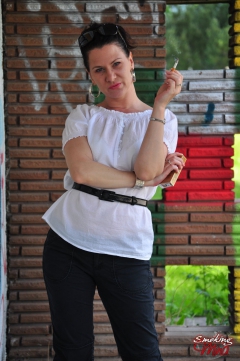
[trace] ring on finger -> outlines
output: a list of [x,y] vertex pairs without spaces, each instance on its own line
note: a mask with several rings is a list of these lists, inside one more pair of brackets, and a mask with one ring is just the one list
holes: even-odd
[[171,166],[171,161],[169,160],[168,161],[168,162]]
[[176,86],[182,86],[182,83],[178,83],[180,84],[176,84]]

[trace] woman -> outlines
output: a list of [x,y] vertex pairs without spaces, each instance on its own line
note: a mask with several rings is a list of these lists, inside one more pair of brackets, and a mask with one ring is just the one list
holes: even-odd
[[154,195],[157,185],[173,170],[178,171],[184,167],[179,153],[175,153],[177,138],[177,125],[176,118],[166,107],[176,94],[180,93],[183,76],[177,71],[166,71],[166,80],[157,93],[153,108],[144,103],[137,97],[134,86],[135,78],[131,39],[122,27],[112,24],[98,24],[94,23],[84,30],[79,38],[79,43],[85,65],[92,82],[106,96],[100,105],[78,105],[68,116],[63,134],[63,150],[68,168],[63,184],[67,190],[51,207],[43,217],[51,227],[44,247],[43,264],[44,276],[49,299],[53,328],[53,344],[55,352],[55,361],[84,361],[93,360],[93,299],[96,287],[108,314],[120,355],[124,361],[151,361],[162,360],[159,350],[157,334],[154,326],[153,287],[149,261],[152,251],[153,235],[150,211],[146,208],[147,202]]

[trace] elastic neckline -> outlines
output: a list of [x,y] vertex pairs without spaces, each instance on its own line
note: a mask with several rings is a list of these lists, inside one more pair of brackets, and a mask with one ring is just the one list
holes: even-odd
[[139,112],[135,112],[127,113],[119,111],[112,109],[113,110],[105,108],[101,106],[98,106],[93,104],[93,105],[90,106],[94,107],[98,107],[96,108],[101,109],[107,112],[116,113],[124,114],[129,115],[143,114],[147,112],[151,112],[150,111],[152,112],[152,109],[147,109],[143,111]]

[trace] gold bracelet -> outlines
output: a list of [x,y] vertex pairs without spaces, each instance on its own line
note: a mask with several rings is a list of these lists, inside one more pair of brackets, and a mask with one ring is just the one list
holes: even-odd
[[140,189],[144,187],[145,182],[137,178],[136,177],[136,181],[135,184],[133,188],[138,189]]
[[156,121],[160,122],[164,124],[166,123],[166,122],[165,118],[164,120],[152,117],[151,116],[150,121],[153,120],[151,121]]

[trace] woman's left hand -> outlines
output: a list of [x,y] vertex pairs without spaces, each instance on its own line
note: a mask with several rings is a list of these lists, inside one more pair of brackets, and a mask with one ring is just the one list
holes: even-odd
[[166,70],[166,76],[164,84],[160,87],[155,98],[155,102],[157,102],[160,106],[165,107],[166,107],[171,100],[178,94],[181,92],[182,85],[183,81],[183,77],[181,73],[179,71],[175,70]]
[[180,172],[184,166],[184,163],[181,157],[182,157],[182,153],[176,152],[175,153],[169,154],[168,154],[166,158],[165,163],[164,169],[162,173],[147,184],[147,186],[156,186],[160,184],[169,174],[173,169],[176,172]]

